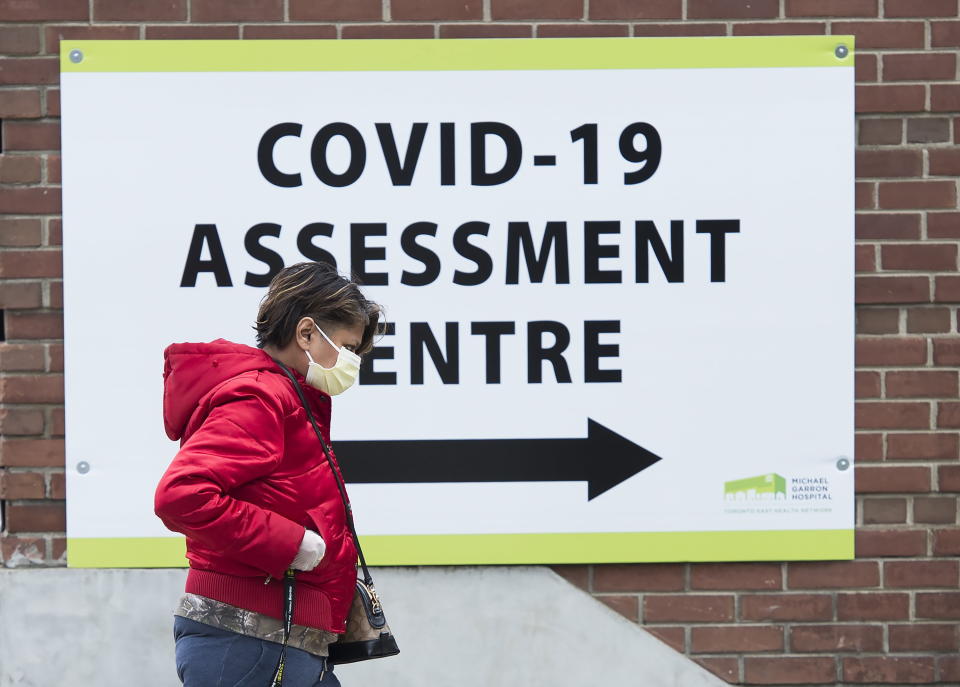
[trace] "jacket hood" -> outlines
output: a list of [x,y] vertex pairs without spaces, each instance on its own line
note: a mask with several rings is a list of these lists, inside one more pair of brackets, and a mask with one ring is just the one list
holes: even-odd
[[163,406],[164,425],[167,436],[173,440],[179,440],[199,402],[207,393],[223,382],[245,372],[278,369],[270,356],[260,349],[219,339],[209,343],[179,343],[168,346],[164,352],[164,383]]

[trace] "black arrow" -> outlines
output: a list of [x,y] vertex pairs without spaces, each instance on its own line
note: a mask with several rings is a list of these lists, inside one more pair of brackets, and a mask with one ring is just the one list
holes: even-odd
[[536,439],[339,441],[334,448],[346,481],[350,483],[402,483],[587,481],[589,501],[657,462],[661,458],[589,418],[587,438]]

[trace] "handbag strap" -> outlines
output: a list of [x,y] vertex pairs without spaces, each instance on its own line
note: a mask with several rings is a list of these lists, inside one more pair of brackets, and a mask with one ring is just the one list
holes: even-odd
[[305,410],[307,416],[318,438],[335,480],[344,506],[347,525],[356,547],[364,577],[364,582],[368,587],[374,584],[366,563],[355,527],[352,512],[352,508],[347,497],[344,484],[327,444],[316,421],[301,387],[299,383],[289,368],[274,358],[275,363],[283,370],[290,380]]

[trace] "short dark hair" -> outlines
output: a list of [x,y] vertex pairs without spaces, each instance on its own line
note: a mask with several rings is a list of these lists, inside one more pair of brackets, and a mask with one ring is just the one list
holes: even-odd
[[382,307],[362,295],[358,283],[340,275],[333,266],[325,262],[302,262],[283,268],[271,281],[266,294],[261,301],[256,322],[257,342],[260,348],[269,345],[280,347],[286,346],[294,336],[297,323],[304,317],[311,317],[318,325],[349,326],[363,325],[363,337],[355,353],[362,355],[373,347],[374,337],[378,332]]

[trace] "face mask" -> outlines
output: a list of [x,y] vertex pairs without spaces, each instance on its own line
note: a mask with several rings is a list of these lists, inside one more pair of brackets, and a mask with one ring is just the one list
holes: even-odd
[[329,344],[338,350],[338,359],[332,368],[325,368],[314,361],[309,351],[305,351],[309,361],[306,382],[311,386],[333,396],[341,393],[353,385],[358,375],[361,357],[344,347],[338,348],[314,322],[317,330]]

